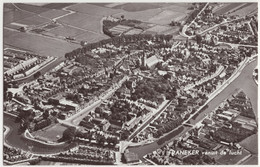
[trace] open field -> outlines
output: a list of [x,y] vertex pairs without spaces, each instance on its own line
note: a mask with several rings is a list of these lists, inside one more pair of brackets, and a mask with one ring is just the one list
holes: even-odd
[[96,5],[89,4],[83,3],[85,4],[77,4],[70,7],[68,9],[79,12],[79,13],[83,13],[92,15],[101,16],[106,16],[118,13],[123,12],[122,10],[118,9],[113,9],[105,7],[98,6]]
[[76,40],[81,41],[93,42],[97,42],[104,39],[108,39],[109,37],[105,35],[102,34],[98,35],[90,32],[86,32],[77,36],[75,36]]
[[252,12],[252,11],[257,10],[258,7],[256,2],[255,5],[253,2],[252,4],[245,6],[242,8],[238,10],[233,13],[229,14],[232,15],[234,15],[245,16]]
[[36,26],[39,25],[49,22],[51,20],[45,19],[47,18],[40,17],[36,15],[33,15],[35,16],[24,18],[26,19],[19,20],[14,22],[21,24],[24,24],[29,26],[36,25]]
[[254,165],[258,164],[258,157],[254,155],[249,158],[243,163],[241,164],[244,165]]
[[229,4],[224,4],[224,6],[220,8],[218,9],[220,10],[216,10],[215,13],[217,15],[224,14],[229,11],[243,4],[244,3],[227,3]]
[[119,18],[123,15],[124,15],[124,18],[127,19],[135,19],[146,22],[151,18],[155,16],[161,12],[163,10],[159,9],[151,9],[143,11],[129,12],[124,12],[112,15]]
[[228,155],[223,156],[217,160],[218,163],[222,165],[222,164],[225,165],[233,165],[235,164],[245,157],[249,155],[249,153],[247,151],[243,150],[242,151],[242,155],[229,155],[229,153],[226,154]]
[[62,10],[61,10],[52,9],[52,10],[47,11],[40,14],[40,16],[46,17],[52,19],[66,14],[70,12]]
[[153,27],[146,30],[147,31],[152,31],[156,33],[159,33],[170,30],[173,28],[169,26],[157,25]]
[[36,138],[40,137],[38,138],[46,139],[46,140],[55,142],[60,138],[61,138],[63,133],[67,128],[59,124],[57,124],[53,126],[49,128],[48,128],[45,130],[40,130],[32,133],[34,137],[35,136]]
[[50,3],[43,6],[43,7],[51,9],[62,9],[62,8],[70,6],[76,4],[74,3]]
[[88,30],[100,33],[101,27],[100,20],[103,18],[100,16],[95,16],[83,14],[77,13],[76,13],[64,17],[60,19],[58,19],[58,22],[60,22],[77,27],[87,30]]
[[258,138],[256,134],[254,135],[253,135],[247,138],[241,142],[240,141],[240,145],[252,153],[257,154],[258,152]]
[[3,17],[3,22],[4,26],[12,22],[19,21],[17,20],[25,19],[25,18],[33,16],[34,14],[27,12],[21,11],[17,11],[11,10],[13,11],[4,12]]
[[54,28],[49,31],[47,31],[58,36],[69,37],[67,36],[73,37],[78,35],[81,34],[85,33],[85,31],[70,27],[66,26],[59,26],[61,27]]
[[160,8],[161,6],[160,4],[156,3],[127,3],[119,5],[118,5],[112,8],[117,9],[123,9],[124,11],[133,12],[140,11],[144,11],[149,9],[153,9]]
[[181,12],[175,12],[171,10],[165,10],[163,11],[157,15],[149,19],[148,22],[154,23],[157,24],[167,25],[173,21],[173,20],[176,21],[180,20],[186,16],[186,14]]
[[29,50],[35,53],[46,56],[63,57],[65,53],[70,52],[70,51],[79,47],[79,45],[74,44],[63,41],[52,39],[36,35],[29,34],[20,32],[16,32],[4,29],[4,36],[3,43],[7,45],[13,46],[17,48],[21,48],[27,50]]
[[19,9],[34,13],[39,14],[43,12],[45,12],[49,10],[49,8],[45,8],[42,6],[38,6],[22,3],[15,3],[15,4]]

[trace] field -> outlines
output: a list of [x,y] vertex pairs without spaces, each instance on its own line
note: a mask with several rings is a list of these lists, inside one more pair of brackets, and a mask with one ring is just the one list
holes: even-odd
[[224,4],[224,6],[218,10],[216,11],[215,12],[216,15],[224,14],[233,9],[243,4],[244,3],[231,3],[229,4]]
[[171,23],[171,21],[178,21],[185,17],[186,15],[185,13],[170,11],[172,10],[165,10],[163,11],[157,15],[149,19],[148,22],[158,24],[167,25]]
[[228,155],[223,156],[217,160],[218,163],[222,165],[233,165],[237,163],[242,159],[250,154],[250,153],[244,150],[242,150],[242,155],[229,155],[229,153],[226,154]]
[[257,135],[253,135],[247,138],[241,142],[240,141],[240,145],[250,151],[251,153],[258,154],[258,149],[257,145],[258,147],[258,142]]
[[77,36],[75,36],[76,40],[81,41],[93,42],[97,42],[104,39],[108,39],[109,37],[105,35],[100,34],[100,35],[95,34],[90,32],[86,32]]
[[70,52],[70,51],[79,47],[78,45],[66,42],[67,41],[56,40],[48,38],[30,34],[28,34],[20,32],[16,32],[4,29],[4,35],[3,42],[5,45],[9,45],[17,48],[21,48],[25,50],[28,50],[41,55],[48,56],[60,57],[64,57],[65,53]]
[[59,124],[57,124],[51,127],[46,129],[47,130],[42,130],[35,132],[31,133],[37,138],[41,138],[46,140],[47,141],[51,141],[55,142],[60,138],[61,138],[63,133],[67,128]]
[[241,164],[244,165],[254,165],[258,164],[258,157],[254,155],[249,158],[243,163]]
[[103,18],[100,16],[96,16],[88,15],[79,13],[75,13],[57,20],[59,21],[66,24],[81,28],[87,30],[93,31],[99,33],[101,31],[101,27],[100,20]]
[[153,9],[160,8],[161,6],[160,4],[156,3],[128,3],[124,4],[118,5],[112,8],[117,9],[122,9],[129,12],[144,11],[144,10]]
[[119,34],[124,32],[130,29],[131,29],[131,27],[122,25],[118,25],[114,27],[109,30],[109,31],[119,33]]
[[170,30],[171,29],[173,28],[169,26],[157,25],[153,27],[146,30],[147,31],[151,31],[157,33],[159,33]]
[[83,13],[97,16],[106,16],[122,12],[124,11],[117,9],[113,9],[105,7],[98,6],[90,4],[83,3],[85,4],[77,4],[70,7],[68,9],[79,12],[79,13]]
[[144,30],[134,28],[134,29],[131,30],[124,34],[128,35],[139,34]]
[[29,26],[36,25],[36,26],[39,25],[49,22],[51,20],[45,19],[47,18],[40,17],[36,15],[33,15],[35,16],[24,18],[26,19],[19,20],[14,22],[21,24],[24,24]]
[[51,9],[62,9],[62,8],[70,6],[76,4],[74,3],[50,3],[43,6],[43,7]]
[[19,3],[15,3],[15,4],[19,9],[23,10],[37,14],[39,14],[47,11],[51,9],[48,8],[44,8],[43,6],[38,6],[27,4]]
[[62,10],[58,10],[52,9],[54,10],[51,10],[44,12],[40,14],[41,16],[46,17],[52,19],[66,14],[70,12]]
[[49,31],[47,31],[57,36],[61,36],[66,37],[70,36],[71,37],[77,36],[77,35],[85,33],[85,31],[70,27],[66,26],[59,26],[61,27],[54,28]]
[[3,17],[4,15],[3,20],[3,22],[4,26],[12,22],[26,18],[35,15],[33,14],[28,12],[20,11],[15,11],[11,10],[13,11],[4,12]]
[[161,12],[161,9],[151,9],[143,11],[129,12],[124,12],[112,15],[119,18],[123,15],[124,15],[124,18],[127,19],[135,19],[146,22],[151,18],[154,16],[155,16]]
[[257,4],[251,3],[253,4],[247,4],[247,6],[245,6],[242,8],[238,10],[233,13],[230,14],[233,15],[245,16],[252,12],[252,11],[257,10],[258,6],[257,8]]

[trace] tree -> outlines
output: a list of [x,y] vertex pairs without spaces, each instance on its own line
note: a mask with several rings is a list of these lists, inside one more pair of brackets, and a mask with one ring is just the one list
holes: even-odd
[[202,36],[198,34],[196,36],[196,40],[198,44],[201,44],[202,40]]
[[70,127],[63,132],[63,136],[62,139],[64,140],[68,140],[69,141],[73,140],[76,134],[76,128],[74,127]]

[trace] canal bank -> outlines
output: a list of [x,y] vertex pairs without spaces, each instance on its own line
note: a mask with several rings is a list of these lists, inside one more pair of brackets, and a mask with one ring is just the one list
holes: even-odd
[[[214,109],[224,100],[231,95],[238,89],[242,89],[245,93],[251,100],[252,105],[257,117],[257,86],[254,81],[252,75],[254,69],[258,62],[255,60],[246,65],[244,69],[243,69],[238,77],[233,81],[211,101],[208,104],[209,107],[195,119],[195,122],[199,122],[203,118],[205,113],[209,113]],[[15,117],[5,114],[4,115],[4,125],[10,128],[9,132],[6,136],[5,140],[7,144],[36,154],[52,154],[68,150],[76,145],[75,143],[69,143],[71,144],[66,143],[61,145],[56,146],[48,145],[29,140],[24,137],[19,130],[19,123],[15,123]],[[129,150],[136,153],[141,157],[161,147],[168,142],[163,143],[162,145],[158,145],[157,142],[154,142],[149,144],[130,148]],[[185,128],[180,134],[174,136],[174,138],[180,136],[189,130]]]
[[[235,92],[240,89],[242,89],[249,98],[251,101],[253,109],[256,115],[256,118],[258,118],[257,107],[257,94],[258,90],[257,86],[254,81],[252,76],[253,72],[254,69],[257,64],[257,60],[256,60],[249,62],[241,71],[241,72],[237,78],[236,78],[225,88],[208,103],[208,108],[206,109],[201,113],[195,119],[190,122],[193,124],[195,124],[203,119],[207,113],[211,112],[214,109],[219,106],[219,104],[229,97],[230,96]],[[175,136],[167,142],[164,143],[160,145],[156,141],[152,143],[144,145],[139,146],[129,147],[129,151],[136,153],[141,158],[145,155],[157,149],[162,147],[167,143],[171,141],[175,138],[179,137],[185,133],[191,128],[186,127],[182,132]],[[251,144],[257,145],[257,143],[253,143]]]

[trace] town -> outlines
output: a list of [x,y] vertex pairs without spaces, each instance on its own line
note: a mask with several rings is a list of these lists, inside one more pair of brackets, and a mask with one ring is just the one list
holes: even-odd
[[[23,148],[15,147],[6,138],[4,144],[4,164],[19,164],[23,163],[38,164],[42,161],[62,162],[72,164],[112,165],[117,164],[138,164],[159,165],[182,164],[187,165],[238,164],[257,163],[257,150],[248,141],[256,142],[258,133],[257,112],[254,107],[257,100],[247,96],[243,86],[220,98],[221,93],[241,76],[244,69],[257,61],[257,32],[258,20],[257,12],[244,16],[235,13],[247,5],[241,4],[230,11],[228,15],[215,13],[216,9],[222,10],[223,6],[216,3],[196,3],[192,6],[194,10],[184,24],[176,21],[169,24],[184,25],[179,29],[179,34],[183,39],[176,39],[174,35],[168,33],[164,34],[140,33],[150,28],[142,28],[142,21],[127,20],[127,16],[107,16],[104,20],[103,31],[111,37],[90,43],[81,43],[81,46],[64,54],[62,60],[46,73],[41,70],[60,58],[49,56],[45,56],[24,50],[8,48],[4,50],[4,133],[5,139],[15,125],[19,128],[15,129],[22,140],[31,141]],[[250,75],[253,85],[257,88],[258,70],[255,64]],[[219,103],[211,104],[218,98]],[[14,123],[11,127],[6,125]]]

